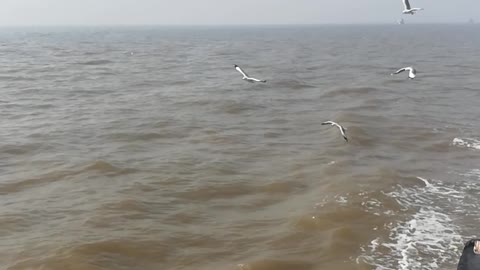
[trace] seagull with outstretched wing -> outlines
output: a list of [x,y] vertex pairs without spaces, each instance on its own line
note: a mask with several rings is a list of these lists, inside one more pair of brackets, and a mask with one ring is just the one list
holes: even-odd
[[338,127],[341,133],[341,134],[347,143],[348,141],[348,139],[346,135],[346,129],[342,126],[335,122],[331,121],[325,121],[327,122],[323,122],[322,125],[329,125]]
[[411,8],[411,6],[409,0],[403,0],[404,8],[403,14],[409,14],[414,15],[416,11],[423,10],[423,8]]
[[390,74],[393,75],[395,75],[401,73],[405,71],[406,71],[410,72],[408,74],[409,79],[414,79],[416,76],[417,70],[412,67],[404,67],[406,68],[402,68],[398,70],[394,73]]
[[249,76],[244,72],[242,68],[241,69],[238,65],[234,65],[235,69],[243,75],[243,80],[245,80],[252,83],[256,82],[260,82],[265,83],[268,81],[264,80],[260,80]]

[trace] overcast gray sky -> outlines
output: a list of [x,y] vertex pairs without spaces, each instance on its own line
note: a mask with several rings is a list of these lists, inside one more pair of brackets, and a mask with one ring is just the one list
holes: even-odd
[[415,16],[401,14],[403,7],[401,0],[1,0],[0,13],[0,26],[23,25],[130,25],[155,24],[170,25],[185,24],[189,25],[206,24],[311,24],[338,23],[389,23],[403,17],[408,18],[409,22],[466,22],[470,17],[480,22],[480,0],[411,0],[413,6],[427,9]]

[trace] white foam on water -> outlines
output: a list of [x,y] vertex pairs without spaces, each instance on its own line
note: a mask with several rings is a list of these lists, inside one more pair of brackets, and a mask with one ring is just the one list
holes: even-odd
[[465,176],[471,178],[476,178],[477,180],[480,179],[480,169],[474,169],[465,173],[461,173],[460,175]]
[[346,196],[335,196],[335,201],[340,204],[342,205],[346,205],[348,202],[348,200]]
[[388,236],[374,239],[367,247],[362,248],[364,254],[359,257],[359,261],[365,262],[373,266],[378,270],[389,269],[416,270],[432,270],[453,265],[458,261],[458,252],[461,248],[464,240],[452,216],[456,210],[462,210],[465,205],[465,190],[444,184],[440,182],[417,177],[425,185],[421,187],[401,187],[397,190],[386,194],[397,201],[403,209],[395,214],[400,217],[404,216],[406,220],[393,223],[385,224],[385,228],[390,232]]
[[417,177],[417,179],[418,179],[425,183],[425,186],[430,189],[432,188],[436,188],[426,179],[421,177]]
[[480,150],[480,141],[476,139],[468,138],[454,138],[453,143],[453,145],[461,147],[464,147],[473,149]]
[[373,240],[372,240],[369,246],[371,248],[372,252],[375,252],[379,246],[379,240],[381,239],[377,238]]
[[238,264],[237,267],[238,270],[249,270],[251,269],[250,265],[242,264]]

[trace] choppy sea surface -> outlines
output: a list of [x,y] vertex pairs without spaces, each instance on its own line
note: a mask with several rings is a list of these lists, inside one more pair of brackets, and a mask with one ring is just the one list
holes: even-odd
[[[114,269],[228,270],[415,269],[455,269],[464,241],[480,234],[480,40],[479,25],[374,25],[370,26],[249,27],[0,28],[0,269],[85,270]],[[267,84],[251,84],[241,80],[241,75],[232,68],[237,63],[251,75],[268,80]],[[408,80],[405,75],[389,76],[392,71],[411,65],[418,69],[418,79]],[[350,141],[346,143],[335,128],[320,125],[330,119],[345,125]]]

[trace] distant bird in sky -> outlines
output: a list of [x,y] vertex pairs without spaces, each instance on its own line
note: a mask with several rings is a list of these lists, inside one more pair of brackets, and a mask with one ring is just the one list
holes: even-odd
[[412,67],[406,67],[401,69],[400,69],[396,71],[397,72],[391,74],[391,75],[395,75],[401,73],[405,71],[409,71],[408,77],[410,78],[408,79],[414,79],[416,76],[417,70]]
[[245,80],[251,83],[258,82],[266,83],[268,81],[264,80],[260,80],[249,76],[237,65],[234,65],[235,69],[243,75],[243,80]]
[[403,3],[405,8],[403,12],[403,14],[409,14],[414,15],[416,11],[423,10],[423,8],[411,8],[411,6],[409,0],[403,0]]
[[335,122],[331,121],[325,121],[327,122],[323,122],[322,125],[329,125],[338,127],[341,133],[341,134],[347,143],[348,141],[348,139],[346,135],[346,129],[342,126]]

